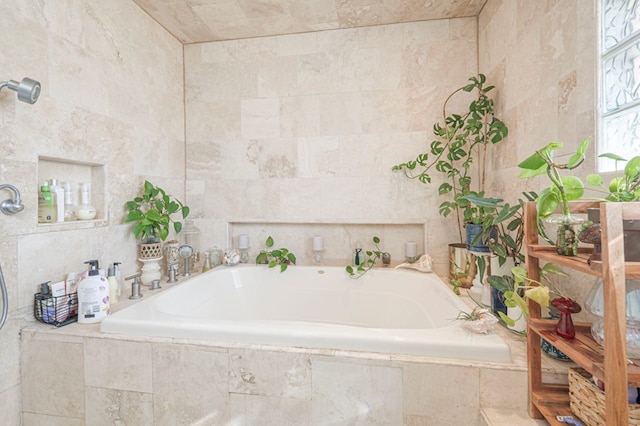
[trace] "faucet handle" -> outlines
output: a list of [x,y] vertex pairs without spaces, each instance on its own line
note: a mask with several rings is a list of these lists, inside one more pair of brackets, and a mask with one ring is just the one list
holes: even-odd
[[138,299],[142,297],[143,297],[143,295],[140,291],[140,278],[142,274],[142,272],[138,272],[133,274],[126,277],[125,276],[125,280],[133,280],[132,285],[132,292],[130,297],[129,295],[129,299]]

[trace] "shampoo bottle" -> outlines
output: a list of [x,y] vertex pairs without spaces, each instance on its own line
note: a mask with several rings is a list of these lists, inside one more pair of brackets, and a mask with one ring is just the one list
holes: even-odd
[[44,182],[41,186],[38,201],[38,223],[48,223],[57,222],[57,214],[56,205],[55,194],[51,192],[49,187],[48,182]]
[[110,304],[114,304],[118,303],[119,299],[118,292],[118,284],[115,271],[115,266],[108,267],[107,279],[109,283],[109,300]]
[[50,179],[50,191],[55,194],[55,199],[56,203],[55,206],[56,210],[57,222],[64,222],[65,218],[64,194],[64,190],[62,186],[58,184],[57,179]]
[[109,281],[103,276],[99,275],[99,264],[97,260],[91,260],[83,263],[91,265],[87,277],[80,282],[78,286],[78,300],[79,304],[78,313],[78,323],[98,323],[110,313],[109,293]]

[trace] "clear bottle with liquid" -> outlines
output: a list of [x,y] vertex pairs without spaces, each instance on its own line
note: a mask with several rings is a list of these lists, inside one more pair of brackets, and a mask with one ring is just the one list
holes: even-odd
[[89,220],[95,218],[96,214],[96,210],[90,203],[90,196],[88,188],[86,183],[80,183],[81,199],[81,203],[77,210],[77,215],[78,219],[83,220]]
[[52,223],[57,222],[57,206],[55,197],[55,193],[51,192],[48,182],[44,182],[41,186],[38,201],[38,223]]
[[64,221],[73,221],[77,220],[76,208],[74,204],[73,195],[71,186],[71,182],[68,181],[64,183]]

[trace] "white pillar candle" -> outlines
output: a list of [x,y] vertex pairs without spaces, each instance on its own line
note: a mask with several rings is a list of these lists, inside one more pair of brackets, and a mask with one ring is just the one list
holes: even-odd
[[410,258],[416,257],[417,255],[417,243],[412,241],[410,241],[405,243],[405,257]]
[[314,236],[313,239],[313,250],[316,251],[322,251],[323,249],[323,238],[320,236]]
[[248,249],[249,247],[249,238],[247,234],[240,234],[238,237],[238,248],[241,249]]

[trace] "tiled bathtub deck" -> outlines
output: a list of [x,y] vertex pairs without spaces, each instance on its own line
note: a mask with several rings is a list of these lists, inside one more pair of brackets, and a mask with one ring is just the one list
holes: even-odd
[[[22,332],[23,425],[76,425],[127,424],[138,425],[322,425],[326,424],[415,425],[481,424],[481,409],[508,409],[526,413],[527,393],[524,339],[500,327],[497,331],[510,341],[513,362],[509,364],[475,362],[414,356],[261,346],[222,344],[206,341],[189,341],[176,339],[123,337],[99,333],[99,326],[73,324],[57,330],[43,324],[35,324]],[[563,365],[548,359],[548,371],[562,369]],[[560,373],[557,381],[562,381],[565,377]]]

